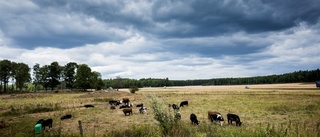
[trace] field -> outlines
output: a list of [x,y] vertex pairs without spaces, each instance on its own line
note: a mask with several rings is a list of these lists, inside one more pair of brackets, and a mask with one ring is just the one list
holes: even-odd
[[[40,93],[10,94],[0,95],[0,119],[6,123],[7,127],[0,129],[0,136],[80,136],[78,120],[82,122],[83,136],[164,136],[164,134],[159,126],[159,122],[155,120],[151,106],[155,99],[163,106],[171,117],[174,113],[172,109],[169,109],[168,104],[177,103],[188,99],[190,105],[180,109],[182,119],[176,123],[166,136],[320,136],[320,89],[315,87],[315,83],[294,83],[292,84],[247,85],[250,89],[245,88],[246,85],[226,86],[198,86],[155,88],[149,87],[145,88],[141,88],[134,94],[129,93],[127,89],[121,89],[118,91],[107,92],[101,91],[81,93],[71,93],[67,92],[53,93]],[[133,104],[143,103],[148,109],[146,114],[140,114],[138,110],[140,108],[133,107],[133,115],[129,116],[125,116],[122,111],[118,108],[114,110],[109,109],[109,105],[106,101],[112,99],[119,100],[127,96]],[[34,126],[38,119],[46,119],[53,118],[53,128],[41,134],[34,134]],[[225,117],[225,121],[222,127],[217,123],[211,123],[207,118],[207,110],[212,110],[219,111]],[[243,123],[241,127],[235,127],[235,125],[228,125],[226,118],[226,113],[235,113],[239,115]],[[189,119],[191,113],[195,113],[200,121],[200,126],[192,126]],[[61,115],[72,114],[72,119],[60,120]],[[96,108],[83,108],[84,104],[93,104]]]

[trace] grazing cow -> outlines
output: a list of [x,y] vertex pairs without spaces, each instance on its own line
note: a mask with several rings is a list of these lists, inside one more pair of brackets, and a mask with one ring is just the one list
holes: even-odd
[[123,111],[126,117],[127,112],[130,116],[130,113],[132,116],[132,108],[124,108]]
[[139,104],[137,104],[136,107],[141,107],[139,108],[143,107],[143,103]]
[[208,119],[211,120],[211,115],[214,114],[219,114],[221,117],[220,123],[222,127],[224,119],[222,115],[221,114],[221,113],[214,111],[208,111]]
[[61,120],[70,119],[72,118],[72,115],[71,114],[67,114],[65,115],[60,118]]
[[5,122],[4,121],[0,121],[0,129],[3,128],[7,127],[6,126]]
[[179,110],[179,109],[178,105],[174,104],[171,105],[174,110]]
[[181,120],[181,116],[180,112],[177,112],[174,117],[175,121],[180,120]]
[[42,127],[45,131],[45,127],[48,126],[50,130],[52,127],[53,120],[50,118],[51,119],[46,119],[46,120],[42,122]]
[[121,104],[122,103],[118,100],[110,100],[109,103],[110,105],[114,105],[117,106]]
[[180,103],[180,107],[187,106],[188,106],[188,101],[183,101]]
[[122,101],[124,104],[128,105],[130,101],[129,98],[123,98]]
[[90,104],[88,104],[84,105],[85,108],[89,108],[94,107],[94,106]]
[[197,117],[193,112],[190,116],[191,123],[194,125],[199,125],[200,123],[201,122],[197,120]]
[[222,118],[223,119],[222,115],[221,114],[222,113],[220,113],[216,111],[210,111],[209,109],[208,114],[208,119],[211,120],[211,115],[214,114],[218,114],[221,115],[221,116]]
[[232,121],[235,121],[236,122],[236,126],[241,126],[242,122],[240,120],[239,116],[235,114],[228,113],[227,115],[228,123],[228,124],[232,124]]
[[142,106],[141,108],[140,106],[139,112],[142,114],[146,113],[147,108]]
[[223,125],[223,121],[224,121],[223,117],[219,114],[212,114],[210,115],[211,121],[212,122],[216,121],[220,123],[221,127]]
[[49,119],[45,119],[47,120],[42,119],[38,120],[36,124],[41,124],[44,131],[45,129],[45,127],[48,126],[49,128],[53,128],[52,127],[53,120],[51,118]]

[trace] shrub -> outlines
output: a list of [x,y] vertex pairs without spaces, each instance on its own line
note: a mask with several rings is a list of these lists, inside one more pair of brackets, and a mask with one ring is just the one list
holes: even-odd
[[173,118],[172,115],[170,115],[168,111],[168,107],[164,101],[159,99],[156,95],[151,95],[149,102],[149,105],[153,111],[154,119],[158,121],[159,122],[159,126],[164,136],[168,135],[168,133],[172,131],[174,124],[175,123]]
[[139,88],[136,86],[131,86],[129,89],[132,94],[133,92],[133,94],[137,91],[139,91]]

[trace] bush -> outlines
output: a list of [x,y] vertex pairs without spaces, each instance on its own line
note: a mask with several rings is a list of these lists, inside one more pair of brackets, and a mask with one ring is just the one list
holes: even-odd
[[139,90],[140,89],[136,86],[132,86],[129,88],[130,92],[134,94],[135,92]]
[[164,103],[164,101],[156,97],[156,95],[151,95],[151,97],[149,101],[150,104],[149,105],[155,114],[153,114],[156,121],[157,120],[159,122],[159,126],[164,136],[168,135],[168,133],[172,132],[173,126],[174,128],[174,123],[175,123],[173,118],[172,115],[170,115],[168,111],[168,107],[166,103]]

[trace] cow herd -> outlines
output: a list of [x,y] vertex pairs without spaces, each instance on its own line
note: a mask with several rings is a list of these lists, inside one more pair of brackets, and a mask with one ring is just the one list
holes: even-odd
[[[130,103],[130,99],[128,98],[124,98],[121,100],[111,100],[109,101],[110,109],[117,109],[115,108],[119,106],[119,109],[123,109],[122,110],[125,116],[127,116],[128,114],[128,116],[133,114],[133,108],[132,110],[133,105],[134,104]],[[144,107],[143,103],[139,103],[141,104],[137,104],[136,107],[139,108],[139,113],[143,114],[147,112],[147,108],[145,107]]]
[[[224,119],[221,113],[220,113],[216,111],[208,111],[208,118],[212,123],[214,122],[218,122],[222,127],[223,125]],[[233,120],[236,124],[236,126],[241,126],[242,122],[240,121],[240,117],[238,115],[230,113],[227,114],[228,124],[232,124]],[[169,107],[172,107],[173,110],[179,112],[176,112],[175,116],[175,120],[177,120],[181,119],[181,115],[179,111],[177,111],[181,109],[175,104],[169,104]],[[200,122],[197,118],[196,114],[192,113],[191,115],[190,113],[190,120],[193,125],[199,125],[200,123]],[[187,106],[189,105],[188,101],[183,101],[180,103],[180,107]]]
[[[125,116],[128,116],[133,114],[133,110],[132,108],[133,106],[128,98],[124,98],[121,100],[111,100],[109,101],[110,109],[116,109],[116,105],[117,107],[118,105],[120,110],[121,108]],[[189,105],[189,102],[187,101],[181,101],[179,105],[177,104],[169,104],[169,107],[173,107],[171,108],[175,111],[174,120],[176,121],[181,119],[180,108]],[[214,111],[208,111],[208,118],[212,123],[215,122],[219,123],[222,127],[223,125],[224,119],[221,113]],[[228,124],[232,124],[233,120],[236,124],[236,126],[241,126],[242,122],[241,123],[240,118],[238,115],[230,113],[228,113],[227,116]],[[198,125],[201,123],[200,122],[197,118],[196,114],[192,113],[190,116],[190,120],[193,125]],[[147,108],[142,105],[144,104],[140,103],[135,106],[139,108],[139,113],[146,113]]]
[[[124,98],[121,100],[111,100],[109,101],[110,109],[116,109],[118,106],[120,110],[121,108],[125,116],[128,116],[133,114],[133,104],[131,104],[129,98]],[[181,120],[181,115],[179,111],[181,107],[188,106],[190,102],[186,101],[182,101],[179,105],[175,104],[169,104],[169,107],[173,107],[171,108],[175,111],[174,120],[176,121]],[[221,113],[214,111],[208,111],[208,119],[212,122],[216,122],[220,123],[221,127],[223,125],[224,119]],[[47,126],[50,130],[52,127],[53,120],[54,119],[50,118],[45,120],[41,119],[36,122],[36,125],[41,123],[41,127],[44,132]],[[227,113],[228,124],[232,124],[233,120],[236,124],[236,126],[241,126],[242,122],[240,120],[239,116],[235,114]],[[201,123],[200,122],[197,118],[196,114],[192,113],[190,115],[190,120],[193,125],[198,125]],[[139,108],[139,113],[143,114],[147,112],[147,108],[141,103],[136,105],[137,108]],[[72,118],[72,114],[68,114],[61,116],[60,120],[63,120]],[[88,104],[83,106],[86,108],[94,107],[94,106],[90,104]],[[5,125],[3,124],[5,123],[0,123],[0,127]]]

